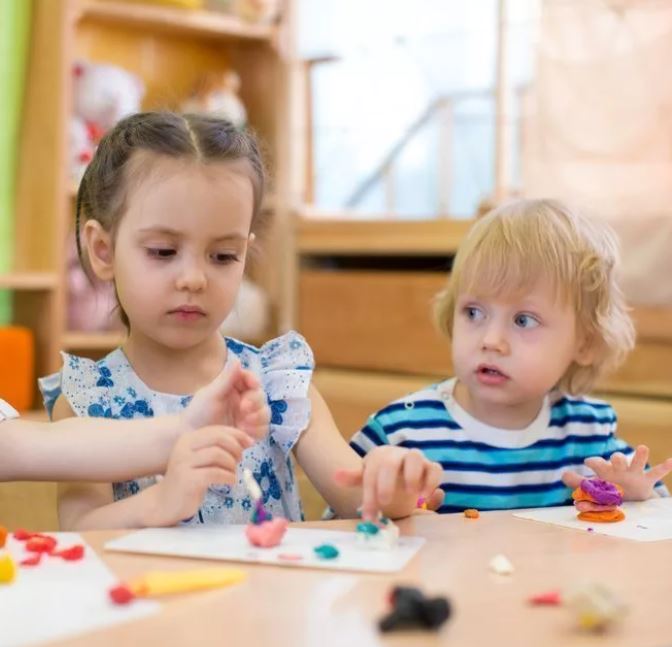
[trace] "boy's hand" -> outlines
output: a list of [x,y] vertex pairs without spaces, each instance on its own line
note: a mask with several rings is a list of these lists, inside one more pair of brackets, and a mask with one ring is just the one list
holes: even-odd
[[417,449],[410,450],[393,446],[376,447],[363,458],[361,469],[338,470],[335,476],[340,485],[352,487],[362,486],[362,518],[376,520],[379,511],[393,510],[388,516],[398,517],[410,515],[415,508],[418,498],[423,497],[427,500],[428,506],[434,509],[440,505],[443,495],[436,492],[442,476],[442,467],[437,463],[430,461]]
[[[644,471],[649,455],[649,447],[640,444],[636,449],[629,464],[625,455],[620,452],[614,452],[608,461],[600,457],[589,458],[584,461],[587,466],[594,471],[598,478],[614,483],[622,487],[624,492],[624,499],[636,501],[649,499],[655,494],[653,490],[655,483],[672,471],[672,457],[647,471]],[[579,486],[584,477],[573,471],[568,471],[563,474],[562,479],[567,486],[573,489]]]
[[226,425],[242,430],[255,440],[261,440],[268,432],[270,417],[270,411],[265,393],[255,375],[241,367],[239,362],[236,358],[211,383],[198,391],[194,396],[182,415],[187,429],[193,430],[210,425]]
[[224,484],[233,485],[236,481],[236,472],[244,450],[253,445],[254,441],[247,433],[231,427],[213,426],[187,432],[181,435],[176,442],[171,453],[165,475],[162,480],[151,488],[154,495],[147,519],[147,526],[169,526],[191,517],[198,511],[208,487],[212,484]]

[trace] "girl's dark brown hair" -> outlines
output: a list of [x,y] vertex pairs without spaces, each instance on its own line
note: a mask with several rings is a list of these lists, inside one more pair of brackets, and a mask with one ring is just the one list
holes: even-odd
[[[146,152],[178,159],[191,159],[202,162],[246,162],[253,189],[253,212],[250,231],[256,232],[261,229],[264,213],[261,208],[265,182],[264,164],[256,138],[249,130],[236,128],[230,121],[212,116],[191,114],[182,115],[169,112],[145,112],[135,114],[122,120],[101,139],[95,154],[80,183],[76,204],[76,242],[79,259],[88,274],[82,251],[80,232],[82,219],[98,221],[106,232],[114,232],[125,210],[129,181],[129,164],[135,152]],[[128,325],[127,317],[121,310],[122,320]]]

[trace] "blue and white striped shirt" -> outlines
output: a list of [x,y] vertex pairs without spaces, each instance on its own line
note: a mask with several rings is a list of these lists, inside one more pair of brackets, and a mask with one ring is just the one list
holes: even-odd
[[[504,430],[487,425],[472,417],[453,398],[454,378],[426,388],[397,400],[370,417],[366,425],[352,437],[350,444],[361,457],[375,447],[387,444],[420,449],[426,457],[441,464],[443,471],[441,487],[445,493],[443,505],[438,510],[443,513],[460,512],[467,508],[490,510],[553,506],[571,504],[571,491],[561,481],[562,472],[570,469],[587,476],[594,475],[583,463],[586,458],[599,456],[607,459],[617,450],[628,456],[635,450],[615,435],[617,420],[613,408],[607,403],[589,398],[552,393],[547,396],[537,417],[527,428],[520,430]],[[655,489],[662,496],[668,496],[666,488],[660,483]]]

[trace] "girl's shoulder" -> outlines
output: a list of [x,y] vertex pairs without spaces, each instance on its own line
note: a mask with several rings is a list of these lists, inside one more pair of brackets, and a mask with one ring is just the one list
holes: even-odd
[[128,373],[128,363],[124,361],[124,355],[119,347],[101,359],[96,360],[67,353],[61,352],[63,363],[61,370],[53,374],[40,378],[38,384],[43,397],[45,407],[50,416],[59,396],[64,395],[73,410],[78,416],[91,415],[88,410],[94,401],[103,404],[111,387],[123,376]]
[[314,369],[315,364],[312,350],[303,336],[295,331],[290,331],[282,335],[266,342],[259,347],[227,337],[225,339],[228,350],[237,356],[243,367],[259,374],[262,378],[269,377],[284,371],[304,372],[310,375]]

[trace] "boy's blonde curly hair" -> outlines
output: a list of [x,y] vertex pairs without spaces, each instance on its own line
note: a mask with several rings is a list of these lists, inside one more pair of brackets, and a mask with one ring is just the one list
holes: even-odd
[[593,345],[595,352],[593,361],[587,367],[572,362],[556,387],[570,394],[587,393],[602,375],[618,366],[634,346],[635,335],[634,327],[617,280],[617,271],[620,260],[618,241],[611,228],[605,224],[587,219],[555,200],[517,200],[493,210],[475,223],[460,246],[455,258],[446,289],[437,295],[435,303],[435,318],[441,332],[450,338],[452,334],[456,302],[459,294],[467,292],[482,296],[522,292],[531,288],[541,277],[550,279],[558,298],[572,303],[576,312],[578,332]]

